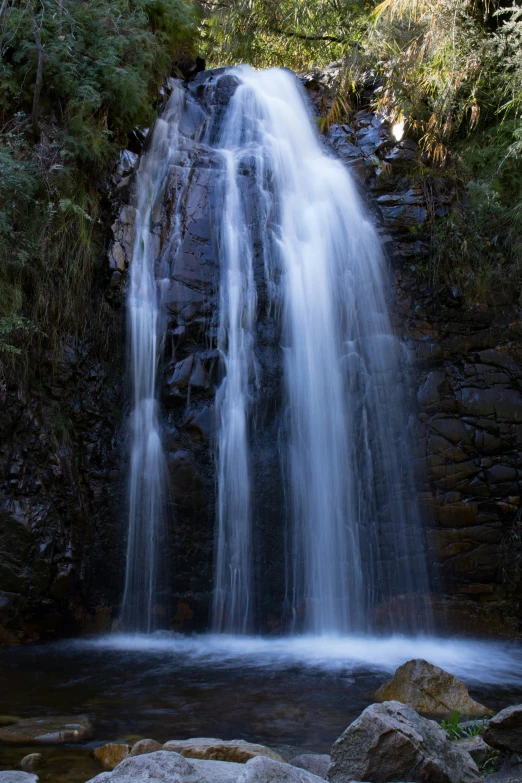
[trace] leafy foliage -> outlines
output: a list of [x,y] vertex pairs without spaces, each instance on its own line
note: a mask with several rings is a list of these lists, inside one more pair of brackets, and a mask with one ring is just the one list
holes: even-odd
[[482,735],[486,727],[485,721],[476,720],[464,726],[460,721],[460,712],[455,709],[447,720],[441,720],[441,726],[446,732],[451,740],[455,740]]
[[[134,125],[147,125],[153,120],[158,87],[176,63],[190,56],[195,44],[198,14],[189,0],[37,0],[2,0],[0,14],[0,193],[0,323],[6,327],[0,336],[3,353],[10,352],[5,334],[18,335],[18,342],[33,336],[60,339],[66,332],[74,334],[85,331],[90,323],[93,270],[102,240],[99,180]],[[41,54],[42,89],[38,100],[34,97]]]
[[[339,59],[345,63],[342,76],[321,125],[322,130],[347,115],[367,85],[373,84],[376,107],[391,119],[405,122],[408,133],[417,138],[432,161],[443,170],[451,168],[464,185],[450,215],[432,224],[433,253],[428,274],[434,282],[446,281],[483,299],[510,280],[516,283],[522,267],[522,6],[497,0],[381,0],[260,0],[180,0],[0,0],[0,347],[3,357],[14,357],[27,340],[60,339],[66,332],[76,334],[93,322],[90,289],[102,240],[100,178],[132,127],[152,123],[158,86],[174,64],[201,48],[211,66],[243,61],[261,67],[275,65],[307,70]],[[40,64],[41,93],[36,89]]]
[[302,70],[318,64],[325,64],[345,56],[350,48],[362,35],[372,4],[366,0],[329,0],[325,2],[297,0],[207,0],[203,4],[206,14],[202,29],[207,57],[212,64],[246,62],[258,67],[281,66]]

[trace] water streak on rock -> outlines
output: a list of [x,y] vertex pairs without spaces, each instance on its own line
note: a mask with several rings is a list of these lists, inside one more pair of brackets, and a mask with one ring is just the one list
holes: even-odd
[[[137,177],[135,236],[130,274],[128,301],[129,360],[132,386],[131,439],[127,556],[125,583],[122,605],[122,625],[128,631],[152,631],[155,625],[154,605],[158,599],[158,588],[162,573],[159,550],[165,514],[166,468],[161,439],[157,397],[157,373],[163,329],[161,299],[161,284],[158,280],[157,258],[160,240],[157,222],[167,176],[178,148],[178,125],[183,103],[183,91],[179,83],[173,83],[173,91],[163,116],[156,122],[150,148],[141,161]],[[176,233],[174,228],[172,242]]]

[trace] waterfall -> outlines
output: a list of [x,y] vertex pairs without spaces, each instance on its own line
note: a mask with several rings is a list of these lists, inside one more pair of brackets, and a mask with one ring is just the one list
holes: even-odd
[[[252,258],[260,243],[271,307],[280,312],[286,403],[281,439],[290,521],[287,591],[292,614],[289,624],[293,629],[326,634],[369,629],[369,610],[387,587],[393,594],[427,587],[417,515],[401,375],[401,345],[392,330],[386,304],[386,270],[376,230],[364,210],[348,171],[322,144],[295,76],[281,69],[258,72],[244,66],[233,71],[239,81],[215,144],[224,161],[216,219],[220,234],[221,294],[220,341],[226,364],[226,376],[218,393],[221,421],[218,449],[219,502],[214,617],[218,629],[242,632],[252,625],[255,593],[252,554],[252,485],[256,479],[250,471],[249,428],[255,416],[256,391],[255,354],[256,293],[252,275]],[[256,243],[251,228],[253,214],[260,228]]]
[[156,225],[167,178],[173,159],[178,150],[178,127],[183,101],[183,89],[174,82],[174,88],[163,117],[156,122],[150,147],[141,161],[137,176],[134,238],[127,306],[130,377],[132,385],[132,405],[130,419],[131,444],[128,501],[128,533],[126,570],[121,616],[124,630],[149,632],[155,628],[155,609],[162,577],[160,546],[165,524],[166,468],[161,438],[157,396],[157,372],[163,333],[160,242],[159,232]]
[[[217,484],[213,629],[229,633],[249,633],[263,625],[263,571],[276,548],[284,549],[284,577],[269,598],[279,602],[282,629],[295,632],[336,633],[371,630],[374,608],[385,607],[387,598],[428,590],[422,532],[416,507],[404,377],[407,357],[391,326],[386,299],[390,284],[377,233],[345,166],[335,158],[316,130],[305,96],[294,73],[277,69],[261,72],[242,66],[203,74],[187,86],[175,81],[167,108],[156,124],[149,149],[142,159],[137,178],[135,235],[128,300],[130,367],[133,388],[127,562],[122,618],[126,630],[153,630],[156,605],[167,591],[161,564],[166,518],[166,463],[162,448],[158,408],[157,377],[167,323],[173,334],[185,334],[187,321],[200,305],[185,307],[193,293],[205,303],[207,346],[220,354],[222,376],[216,380],[214,420],[219,423],[214,445]],[[272,450],[270,479],[259,455],[266,419],[267,344],[278,377],[269,403]],[[169,367],[185,368],[199,361],[197,344],[189,339],[179,348],[172,342]],[[267,483],[281,487],[274,495],[281,499],[273,521],[260,519],[260,499],[271,493]],[[191,380],[185,399],[179,392],[174,405],[186,407],[178,422],[190,421]],[[170,285],[169,314],[163,305]]]

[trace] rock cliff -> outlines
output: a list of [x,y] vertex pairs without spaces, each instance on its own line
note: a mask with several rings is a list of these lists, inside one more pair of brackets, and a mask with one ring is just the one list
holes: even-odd
[[[422,508],[429,533],[433,565],[433,588],[431,596],[393,596],[375,610],[375,622],[385,627],[395,615],[419,612],[419,604],[430,603],[439,630],[510,635],[520,634],[520,574],[522,564],[520,498],[522,427],[522,325],[518,305],[510,294],[497,301],[467,304],[457,291],[432,287],[417,274],[416,263],[430,255],[428,221],[447,214],[455,193],[455,183],[437,184],[413,139],[397,139],[387,121],[363,108],[348,125],[330,125],[326,140],[352,170],[380,229],[389,257],[393,284],[390,302],[396,328],[404,339],[410,359],[412,426],[417,436],[416,462]],[[111,361],[100,361],[89,341],[66,345],[57,355],[47,354],[30,370],[28,383],[8,381],[1,387],[0,508],[0,645],[33,640],[50,631],[107,630],[116,616],[122,586],[125,543],[125,469],[124,299],[133,239],[133,176],[137,156],[124,152],[110,184],[112,226],[106,265],[108,302],[118,325]],[[224,371],[216,346],[219,277],[210,216],[217,162],[211,149],[198,141],[198,130],[208,110],[223,112],[236,84],[231,75],[209,90],[217,72],[203,72],[185,87],[194,106],[191,125],[181,128],[183,143],[157,218],[157,234],[165,246],[186,174],[190,185],[183,190],[182,251],[167,283],[165,345],[161,369],[161,398],[170,481],[170,559],[174,612],[164,622],[177,630],[206,628],[211,587],[215,512],[214,393]],[[270,589],[259,613],[259,625],[266,631],[278,629],[278,610],[283,592],[283,494],[276,456],[281,374],[277,324],[263,301],[264,275],[260,253],[254,268],[260,298],[257,331],[260,384],[264,394],[263,419],[255,426],[254,470],[265,477],[256,496],[256,573]],[[328,98],[330,73],[326,71],[302,78],[318,114]]]

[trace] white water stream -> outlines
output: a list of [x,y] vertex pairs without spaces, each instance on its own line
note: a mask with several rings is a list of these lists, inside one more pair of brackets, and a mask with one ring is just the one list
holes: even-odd
[[[164,328],[160,290],[169,277],[168,259],[175,258],[191,161],[179,161],[184,144],[179,124],[199,111],[192,137],[222,163],[212,170],[210,225],[220,270],[218,347],[224,360],[225,377],[215,394],[221,423],[216,444],[217,505],[213,626],[215,631],[246,634],[257,628],[263,587],[256,556],[253,503],[261,476],[253,475],[252,434],[257,418],[260,387],[257,328],[262,308],[270,312],[279,330],[273,348],[282,356],[283,396],[277,450],[286,501],[274,522],[286,543],[285,627],[294,631],[328,634],[367,631],[372,627],[371,612],[389,596],[427,591],[424,546],[416,506],[403,386],[401,345],[392,332],[386,302],[388,283],[378,236],[345,167],[329,153],[318,134],[302,89],[293,73],[280,69],[258,72],[244,66],[226,71],[225,78],[239,82],[223,114],[212,97],[221,77],[204,87],[210,96],[201,109],[178,82],[138,170],[135,236],[128,303],[132,387],[131,446],[127,566],[122,615],[124,630],[152,631],[161,573],[159,551],[165,512],[165,464],[161,446],[156,378]],[[169,176],[177,166],[181,174],[168,237],[160,237],[160,215]],[[409,628],[422,628],[426,620],[421,611]]]
[[251,266],[256,249],[251,225],[257,221],[271,305],[282,319],[286,407],[281,442],[291,521],[287,597],[294,614],[294,629],[325,633],[369,629],[369,611],[385,587],[390,593],[423,590],[427,584],[420,525],[417,515],[401,375],[401,345],[392,333],[386,301],[387,280],[378,236],[345,167],[328,153],[321,142],[297,79],[288,71],[272,69],[261,73],[244,66],[233,71],[240,83],[232,97],[217,145],[225,160],[221,199],[220,261],[222,270],[221,346],[226,358],[227,375],[218,394],[222,421],[219,439],[218,528],[214,628],[241,633],[251,627],[255,595],[252,555],[252,486],[256,479],[250,471],[249,422],[254,416],[256,393],[256,293]]

